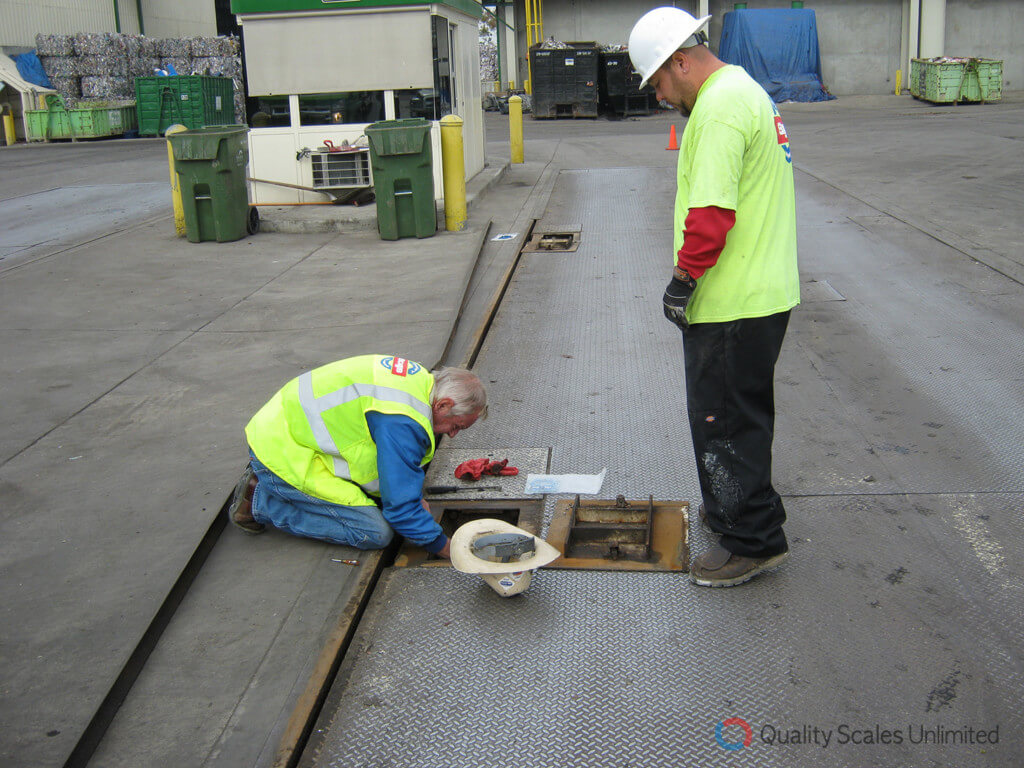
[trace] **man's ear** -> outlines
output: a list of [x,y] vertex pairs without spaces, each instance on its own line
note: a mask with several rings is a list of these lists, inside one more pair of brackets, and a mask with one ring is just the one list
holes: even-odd
[[433,408],[434,413],[441,416],[447,416],[454,405],[454,400],[451,398],[442,398],[435,402]]

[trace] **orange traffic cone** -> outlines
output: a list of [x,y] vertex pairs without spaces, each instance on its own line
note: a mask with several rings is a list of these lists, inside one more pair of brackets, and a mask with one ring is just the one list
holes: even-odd
[[670,127],[669,145],[665,150],[678,150],[679,148],[678,141],[677,143],[676,128],[674,124]]

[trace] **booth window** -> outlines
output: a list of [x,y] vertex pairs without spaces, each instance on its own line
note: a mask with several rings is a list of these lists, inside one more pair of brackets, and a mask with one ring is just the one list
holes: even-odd
[[384,120],[384,91],[357,91],[320,94],[306,94],[298,96],[300,123],[305,125],[369,123]]
[[425,118],[431,120],[437,120],[446,115],[452,114],[455,95],[455,79],[451,64],[454,59],[454,36],[446,18],[436,15],[431,15],[431,27],[433,58],[433,88],[394,90],[396,118]]
[[427,89],[418,89],[398,90],[394,91],[395,103],[395,113],[397,119],[410,118],[425,118],[429,120],[436,120],[452,111],[449,102],[445,101],[442,103],[439,92],[435,89],[425,88]]
[[290,127],[290,121],[289,96],[262,96],[258,98],[257,108],[250,118],[250,123],[252,128],[271,127]]

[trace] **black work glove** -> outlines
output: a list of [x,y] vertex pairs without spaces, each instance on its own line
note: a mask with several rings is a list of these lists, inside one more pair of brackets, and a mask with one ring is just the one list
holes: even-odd
[[[696,286],[696,281],[685,272],[677,269],[663,296],[663,304],[665,317],[681,329],[686,330],[688,326],[685,314],[686,307]],[[686,277],[681,279],[680,274]]]

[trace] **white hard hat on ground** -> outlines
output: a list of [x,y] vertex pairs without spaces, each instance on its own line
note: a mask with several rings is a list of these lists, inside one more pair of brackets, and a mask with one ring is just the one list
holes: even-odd
[[451,538],[450,557],[453,567],[461,572],[478,574],[499,594],[506,597],[521,593],[530,585],[532,570],[549,564],[562,554],[550,544],[522,529],[500,520],[484,518],[468,522],[459,528]]
[[672,7],[660,7],[650,11],[638,20],[631,31],[628,44],[629,54],[633,65],[643,78],[640,87],[644,87],[650,78],[672,54],[686,43],[687,39],[696,34],[712,16],[708,15],[698,19],[685,11]]

